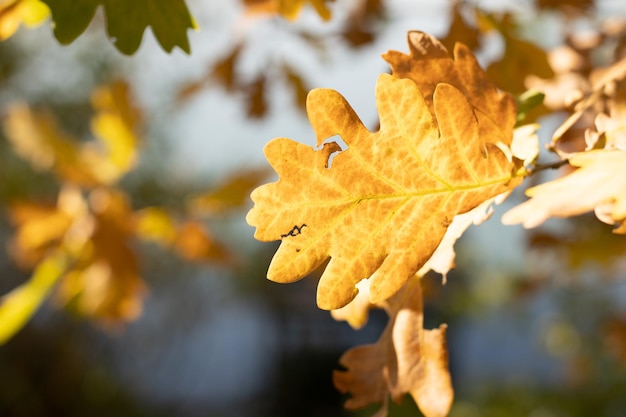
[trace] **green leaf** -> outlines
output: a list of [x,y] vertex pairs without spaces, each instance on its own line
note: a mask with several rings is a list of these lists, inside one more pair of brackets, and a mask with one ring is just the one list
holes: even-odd
[[0,346],[8,340],[25,325],[45,299],[55,283],[63,274],[66,270],[67,262],[67,257],[62,254],[56,254],[50,256],[41,262],[35,270],[30,280],[4,296],[0,298]]
[[543,103],[545,96],[542,92],[535,90],[527,90],[516,98],[517,106],[517,122],[520,123],[524,120],[529,112]]
[[183,0],[103,0],[107,20],[107,31],[114,44],[122,53],[130,55],[134,53],[140,45],[143,33],[149,25],[163,49],[170,53],[176,45],[189,54],[190,48],[187,36],[187,29],[194,28],[194,22]]
[[195,23],[186,6],[184,0],[42,0],[50,7],[52,14],[54,35],[61,44],[68,44],[74,41],[79,35],[83,33],[93,18],[98,5],[104,6],[108,36],[119,51],[128,55],[134,54],[140,46],[145,29],[150,26],[154,34],[164,51],[171,52],[176,45],[189,54],[190,48],[187,36],[187,30],[195,27]]
[[79,35],[83,33],[93,18],[95,12],[102,0],[42,0],[50,8],[52,15],[54,35],[61,44],[66,45],[74,41]]

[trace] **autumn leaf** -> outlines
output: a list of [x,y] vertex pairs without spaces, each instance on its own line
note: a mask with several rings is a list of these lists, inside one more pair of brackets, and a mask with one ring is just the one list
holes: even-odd
[[[424,276],[431,271],[441,274],[443,283],[446,283],[447,275],[455,266],[456,255],[454,247],[457,241],[471,225],[478,225],[489,219],[493,213],[493,205],[502,203],[508,196],[510,192],[506,192],[495,197],[485,201],[470,211],[455,215],[440,244],[430,258],[417,273],[418,276]],[[342,308],[330,311],[332,316],[335,320],[346,322],[355,329],[359,329],[367,323],[369,310],[378,307],[369,301],[369,280],[365,279],[356,284],[359,293],[352,301]],[[533,163],[538,156],[539,150],[538,138],[536,132],[539,126],[532,124],[515,128],[514,135],[510,148],[500,148],[506,152],[508,160],[515,158],[524,162],[524,166]]]
[[453,49],[456,42],[463,42],[470,50],[475,50],[481,45],[480,31],[478,28],[469,24],[464,17],[462,12],[463,6],[467,6],[467,3],[459,1],[452,1],[450,11],[451,17],[451,21],[448,27],[448,33],[444,36],[439,38],[440,41],[448,50]]
[[33,110],[25,104],[14,104],[7,107],[4,129],[7,137],[18,155],[31,163],[36,169],[53,171],[62,180],[85,187],[92,187],[115,182],[135,166],[137,149],[140,142],[138,134],[141,124],[141,115],[138,109],[134,107],[127,83],[118,82],[96,88],[92,95],[92,104],[96,111],[91,124],[92,131],[97,139],[83,144],[63,131],[49,112]]
[[503,224],[516,224],[520,223],[529,228],[538,226],[550,217],[570,217],[595,210],[597,216],[603,221],[610,224],[622,224],[613,232],[618,233],[626,233],[626,229],[622,223],[626,217],[626,178],[623,174],[623,168],[626,163],[626,150],[595,150],[586,152],[572,154],[569,160],[569,164],[579,169],[562,178],[528,189],[526,193],[531,199],[512,209],[503,215],[502,220]]
[[142,309],[142,299],[145,292],[145,286],[139,274],[139,266],[137,256],[130,245],[133,235],[132,213],[128,199],[124,193],[111,189],[97,189],[90,193],[89,199],[90,213],[92,224],[88,239],[76,256],[75,266],[68,272],[60,283],[56,296],[61,303],[69,305],[82,314],[92,316],[107,325],[126,320],[132,320],[138,317]]
[[226,178],[214,187],[206,192],[196,195],[190,199],[188,205],[193,212],[202,215],[223,215],[235,209],[240,208],[249,203],[249,198],[250,192],[269,176],[271,170],[264,168],[260,169],[250,169],[239,172]]
[[132,1],[118,0],[41,0],[51,8],[53,21],[54,35],[61,44],[68,44],[72,42],[83,33],[93,18],[98,7],[103,6],[106,18],[107,32],[113,43],[120,52],[129,55],[134,54],[140,46],[144,32],[149,26],[162,47],[166,52],[171,52],[175,46],[190,54],[190,48],[187,36],[187,30],[195,27],[195,23],[187,8],[184,0],[136,0]]
[[445,336],[446,326],[431,330],[423,330],[423,309],[420,277],[414,277],[408,281],[398,293],[382,304],[389,316],[389,321],[382,335],[375,344],[356,347],[346,352],[340,359],[340,364],[347,370],[334,372],[333,378],[335,386],[343,393],[349,392],[353,395],[344,405],[349,409],[359,409],[371,403],[382,403],[382,408],[375,416],[385,417],[389,395],[393,401],[399,402],[406,393],[410,393],[420,409],[426,417],[442,417],[447,415],[452,404],[453,392],[448,367],[448,357]]
[[616,91],[616,84],[622,81],[626,78],[626,58],[614,63],[607,67],[594,69],[589,77],[590,85],[583,91],[578,92],[582,97],[576,102],[572,113],[557,129],[553,134],[551,146],[556,149],[558,143],[569,129],[571,129],[582,117],[586,112],[598,113],[598,107],[602,112],[606,100],[614,95]]
[[[262,186],[251,194],[255,205],[247,217],[248,224],[258,227],[254,236],[261,241],[283,240],[269,267],[268,279],[279,282],[292,282],[305,276],[327,259],[331,258],[320,280],[317,301],[321,309],[341,308],[356,296],[355,283],[371,276],[370,300],[377,303],[391,296],[426,263],[441,241],[454,215],[469,211],[484,201],[510,189],[521,181],[513,172],[517,165],[489,142],[500,138],[480,137],[479,119],[464,95],[452,85],[442,83],[436,87],[432,101],[437,124],[429,112],[427,103],[414,81],[381,74],[376,89],[381,126],[380,131],[372,133],[365,128],[345,99],[333,90],[314,89],[309,95],[307,103],[309,118],[317,134],[319,151],[285,138],[275,139],[266,145],[265,155],[280,176],[279,182]],[[323,143],[333,135],[340,135],[349,147],[341,152],[336,142]],[[330,166],[329,157],[337,152]]]
[[45,4],[38,0],[2,0],[0,3],[0,41],[4,41],[12,36],[22,24],[30,28],[36,27],[49,17],[50,11]]
[[0,345],[4,344],[10,338],[26,323],[41,305],[57,281],[65,272],[67,265],[67,258],[66,254],[60,253],[52,253],[38,265],[29,281],[14,289],[10,292],[0,297]]
[[285,18],[292,21],[297,19],[303,7],[307,4],[313,6],[320,17],[325,20],[329,20],[331,17],[331,12],[326,4],[335,0],[244,0],[248,14],[280,14]]

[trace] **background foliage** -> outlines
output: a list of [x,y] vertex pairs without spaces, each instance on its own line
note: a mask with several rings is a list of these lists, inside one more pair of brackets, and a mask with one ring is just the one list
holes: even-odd
[[[621,147],[621,69],[615,66],[608,76],[599,69],[621,61],[626,40],[623,8],[610,2],[569,1],[498,4],[457,2],[432,10],[416,1],[246,1],[226,7],[219,2],[166,2],[56,1],[6,0],[0,4],[0,101],[3,129],[0,144],[0,234],[7,250],[0,255],[0,337],[5,344],[0,349],[0,415],[105,415],[362,415],[342,410],[343,397],[332,388],[331,375],[342,352],[358,344],[375,342],[385,325],[385,315],[374,312],[366,327],[357,333],[314,308],[314,279],[283,287],[264,281],[273,247],[256,244],[243,220],[251,189],[272,176],[260,158],[262,145],[272,137],[309,135],[302,112],[307,91],[313,87],[333,87],[347,95],[366,124],[378,123],[370,93],[383,64],[358,65],[388,49],[404,50],[407,30],[429,30],[451,51],[458,40],[472,49],[496,86],[517,95],[536,87],[547,93],[543,104],[529,103],[525,120],[541,122],[541,140],[555,156],[613,143]],[[447,324],[451,371],[457,397],[450,416],[548,416],[619,415],[624,408],[625,333],[622,237],[588,214],[528,230],[503,226],[495,219],[466,233],[457,246],[456,268],[442,287],[437,273],[423,278],[426,328]],[[390,416],[417,415],[416,407],[407,397],[400,405],[390,404]],[[526,181],[545,182],[562,174],[545,169]],[[607,113],[613,122],[598,126],[599,113]],[[202,144],[183,152],[196,135]],[[583,133],[596,125],[597,138]],[[549,164],[557,160],[548,153],[542,159]],[[510,205],[526,198],[513,194]],[[569,122],[550,139],[564,119]],[[219,161],[233,156],[231,165]]]

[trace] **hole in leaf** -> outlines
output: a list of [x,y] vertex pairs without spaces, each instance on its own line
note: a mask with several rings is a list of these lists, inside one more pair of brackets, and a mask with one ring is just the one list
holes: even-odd
[[335,135],[328,138],[319,146],[313,148],[317,151],[319,151],[323,149],[325,145],[335,143],[338,147],[340,149],[329,154],[326,166],[330,170],[332,163],[333,159],[340,153],[348,149],[348,146],[340,136],[341,135]]

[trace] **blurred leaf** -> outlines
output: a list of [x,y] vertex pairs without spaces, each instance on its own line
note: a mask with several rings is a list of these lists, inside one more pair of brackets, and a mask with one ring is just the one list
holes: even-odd
[[115,46],[123,53],[131,55],[138,49],[145,29],[149,26],[163,49],[170,53],[176,45],[188,54],[191,52],[186,30],[195,28],[195,24],[183,0],[104,0],[105,13],[107,17],[107,30]]
[[187,83],[178,91],[177,100],[184,101],[189,99],[199,92],[210,83],[214,82],[223,87],[229,92],[234,92],[240,89],[239,83],[235,73],[236,64],[241,54],[243,44],[237,43],[226,56],[213,65],[210,69],[200,80]]
[[173,243],[176,238],[177,232],[177,227],[174,221],[165,209],[157,207],[148,207],[134,213],[135,231],[137,237],[147,240],[151,240],[163,245],[169,245]]
[[203,226],[200,222],[192,220],[185,221],[181,224],[172,217],[165,209],[157,207],[149,207],[134,213],[134,220],[136,237],[153,241],[165,247],[173,249],[183,258],[190,261],[210,261],[227,264],[233,260],[230,251],[212,237],[208,229]]
[[[56,207],[22,201],[13,202],[9,207],[9,216],[17,230],[9,245],[9,251],[21,266],[32,267],[42,260],[51,250],[55,250],[62,245],[66,245],[64,252],[73,252],[76,247],[80,247],[89,233],[88,229],[85,234],[71,228],[76,224],[88,227],[83,221],[88,215],[88,209],[78,189],[71,187],[63,187],[60,192],[57,201]],[[68,234],[72,229],[72,234],[68,237]]]
[[531,250],[536,250],[539,256],[545,256],[551,259],[556,259],[560,261],[559,268],[564,271],[571,271],[571,275],[577,272],[581,272],[586,275],[587,268],[591,266],[600,267],[611,277],[621,275],[619,266],[626,251],[626,239],[622,236],[614,234],[608,232],[609,227],[599,222],[592,216],[581,215],[568,220],[571,227],[563,231],[551,231],[540,228],[531,232],[528,241],[528,245]]
[[448,33],[443,37],[440,38],[441,43],[449,50],[453,50],[456,43],[461,42],[472,50],[476,50],[480,45],[480,36],[481,32],[478,28],[467,23],[462,13],[462,9],[468,6],[475,7],[461,1],[456,0],[451,2],[451,22],[448,29]]
[[69,44],[85,31],[92,19],[98,6],[103,5],[105,13],[108,34],[112,42],[120,52],[129,55],[135,53],[140,46],[145,29],[149,26],[163,49],[169,53],[177,46],[189,54],[190,50],[187,34],[188,29],[195,28],[195,24],[183,0],[135,0],[131,1],[121,0],[42,0],[51,8],[54,24],[54,33],[59,42],[63,44]]
[[375,23],[381,19],[383,15],[383,0],[365,0],[356,3],[349,15],[345,26],[341,33],[342,38],[348,41],[352,47],[359,47],[373,42],[375,38]]
[[352,410],[361,408],[373,403],[382,403],[382,408],[375,416],[382,417],[387,415],[388,397],[398,404],[406,393],[410,393],[419,407],[426,417],[443,417],[447,415],[452,404],[453,390],[448,368],[448,354],[445,338],[446,326],[431,330],[423,330],[423,309],[420,277],[412,277],[399,292],[382,304],[389,316],[388,324],[380,338],[375,344],[356,347],[344,353],[340,359],[340,364],[347,370],[333,372],[333,382],[340,392],[353,394],[344,406]]
[[75,40],[79,35],[83,33],[93,18],[97,7],[101,4],[102,0],[42,0],[50,8],[52,15],[54,35],[59,42],[64,45],[69,44]]
[[92,120],[92,130],[99,140],[81,144],[75,139],[67,135],[57,126],[56,122],[49,113],[34,111],[22,104],[9,106],[4,124],[4,129],[7,137],[18,155],[30,162],[36,168],[42,170],[52,170],[63,180],[85,187],[93,187],[98,185],[114,183],[134,167],[139,140],[136,134],[141,117],[139,111],[131,105],[131,98],[126,84],[119,82],[109,87],[100,87],[93,92],[93,104],[97,111]]
[[512,209],[503,215],[502,220],[503,224],[522,224],[528,228],[538,226],[550,217],[569,217],[595,210],[597,216],[603,221],[609,224],[622,225],[614,230],[615,233],[626,233],[626,178],[623,174],[623,169],[626,164],[626,150],[594,150],[589,152],[575,153],[570,156],[569,163],[579,169],[566,176],[529,189],[525,192],[531,199]]
[[565,13],[572,13],[583,14],[587,12],[596,6],[594,0],[536,0],[535,3],[539,9],[560,10]]
[[66,255],[62,253],[56,253],[49,256],[38,265],[29,281],[8,293],[0,298],[0,345],[2,345],[24,326],[44,301],[54,285],[57,281],[64,273],[67,267],[68,260]]
[[194,221],[189,221],[180,226],[175,240],[174,245],[183,258],[195,261],[216,261],[224,263],[228,263],[232,260],[229,251],[215,240],[212,237],[204,226],[198,222]]
[[315,9],[319,16],[328,21],[331,17],[331,13],[326,4],[335,0],[243,0],[248,14],[280,14],[285,18],[292,21],[297,19],[303,7],[307,4],[311,4]]
[[136,161],[139,138],[137,135],[141,122],[142,115],[139,109],[135,107],[132,101],[132,97],[127,83],[118,81],[107,86],[102,86],[94,90],[92,94],[92,104],[97,113],[92,119],[91,128],[93,132],[105,146],[108,155],[107,159],[114,167],[110,182],[114,181],[134,167]]
[[60,284],[58,295],[60,301],[76,309],[79,313],[93,317],[106,324],[136,319],[142,310],[142,297],[145,291],[145,286],[139,275],[139,267],[137,257],[130,244],[133,236],[132,214],[127,195],[118,191],[109,189],[97,189],[91,193],[89,200],[93,215],[93,231],[90,238],[77,257],[77,264],[66,276]]
[[528,90],[516,97],[517,107],[517,119],[518,123],[524,121],[530,111],[536,108],[542,104],[545,97],[545,94],[536,90]]
[[306,97],[308,93],[309,89],[307,88],[303,79],[291,66],[287,65],[283,65],[283,72],[285,75],[288,85],[290,85],[292,89],[295,103],[298,108],[304,110],[306,105]]
[[2,0],[0,3],[0,41],[3,41],[11,37],[18,29],[21,23],[30,28],[37,26],[49,17],[50,13],[49,9],[45,4],[38,0]]
[[199,195],[190,200],[189,205],[192,210],[199,214],[222,215],[229,211],[239,208],[250,202],[249,196],[251,191],[269,176],[269,169],[262,169],[252,169],[239,172],[227,178],[210,191]]
[[526,90],[525,83],[526,78],[531,74],[542,78],[553,78],[554,72],[549,64],[546,50],[528,41],[521,39],[517,33],[517,27],[511,15],[507,13],[498,15],[491,13],[478,12],[477,17],[485,32],[491,28],[498,31],[503,38],[505,47],[504,54],[500,59],[490,64],[486,71],[490,79],[500,88],[515,94],[519,94]]
[[266,90],[266,85],[267,85],[265,76],[259,76],[256,80],[251,83],[245,90],[247,101],[247,116],[251,118],[260,118],[266,115],[267,111]]

